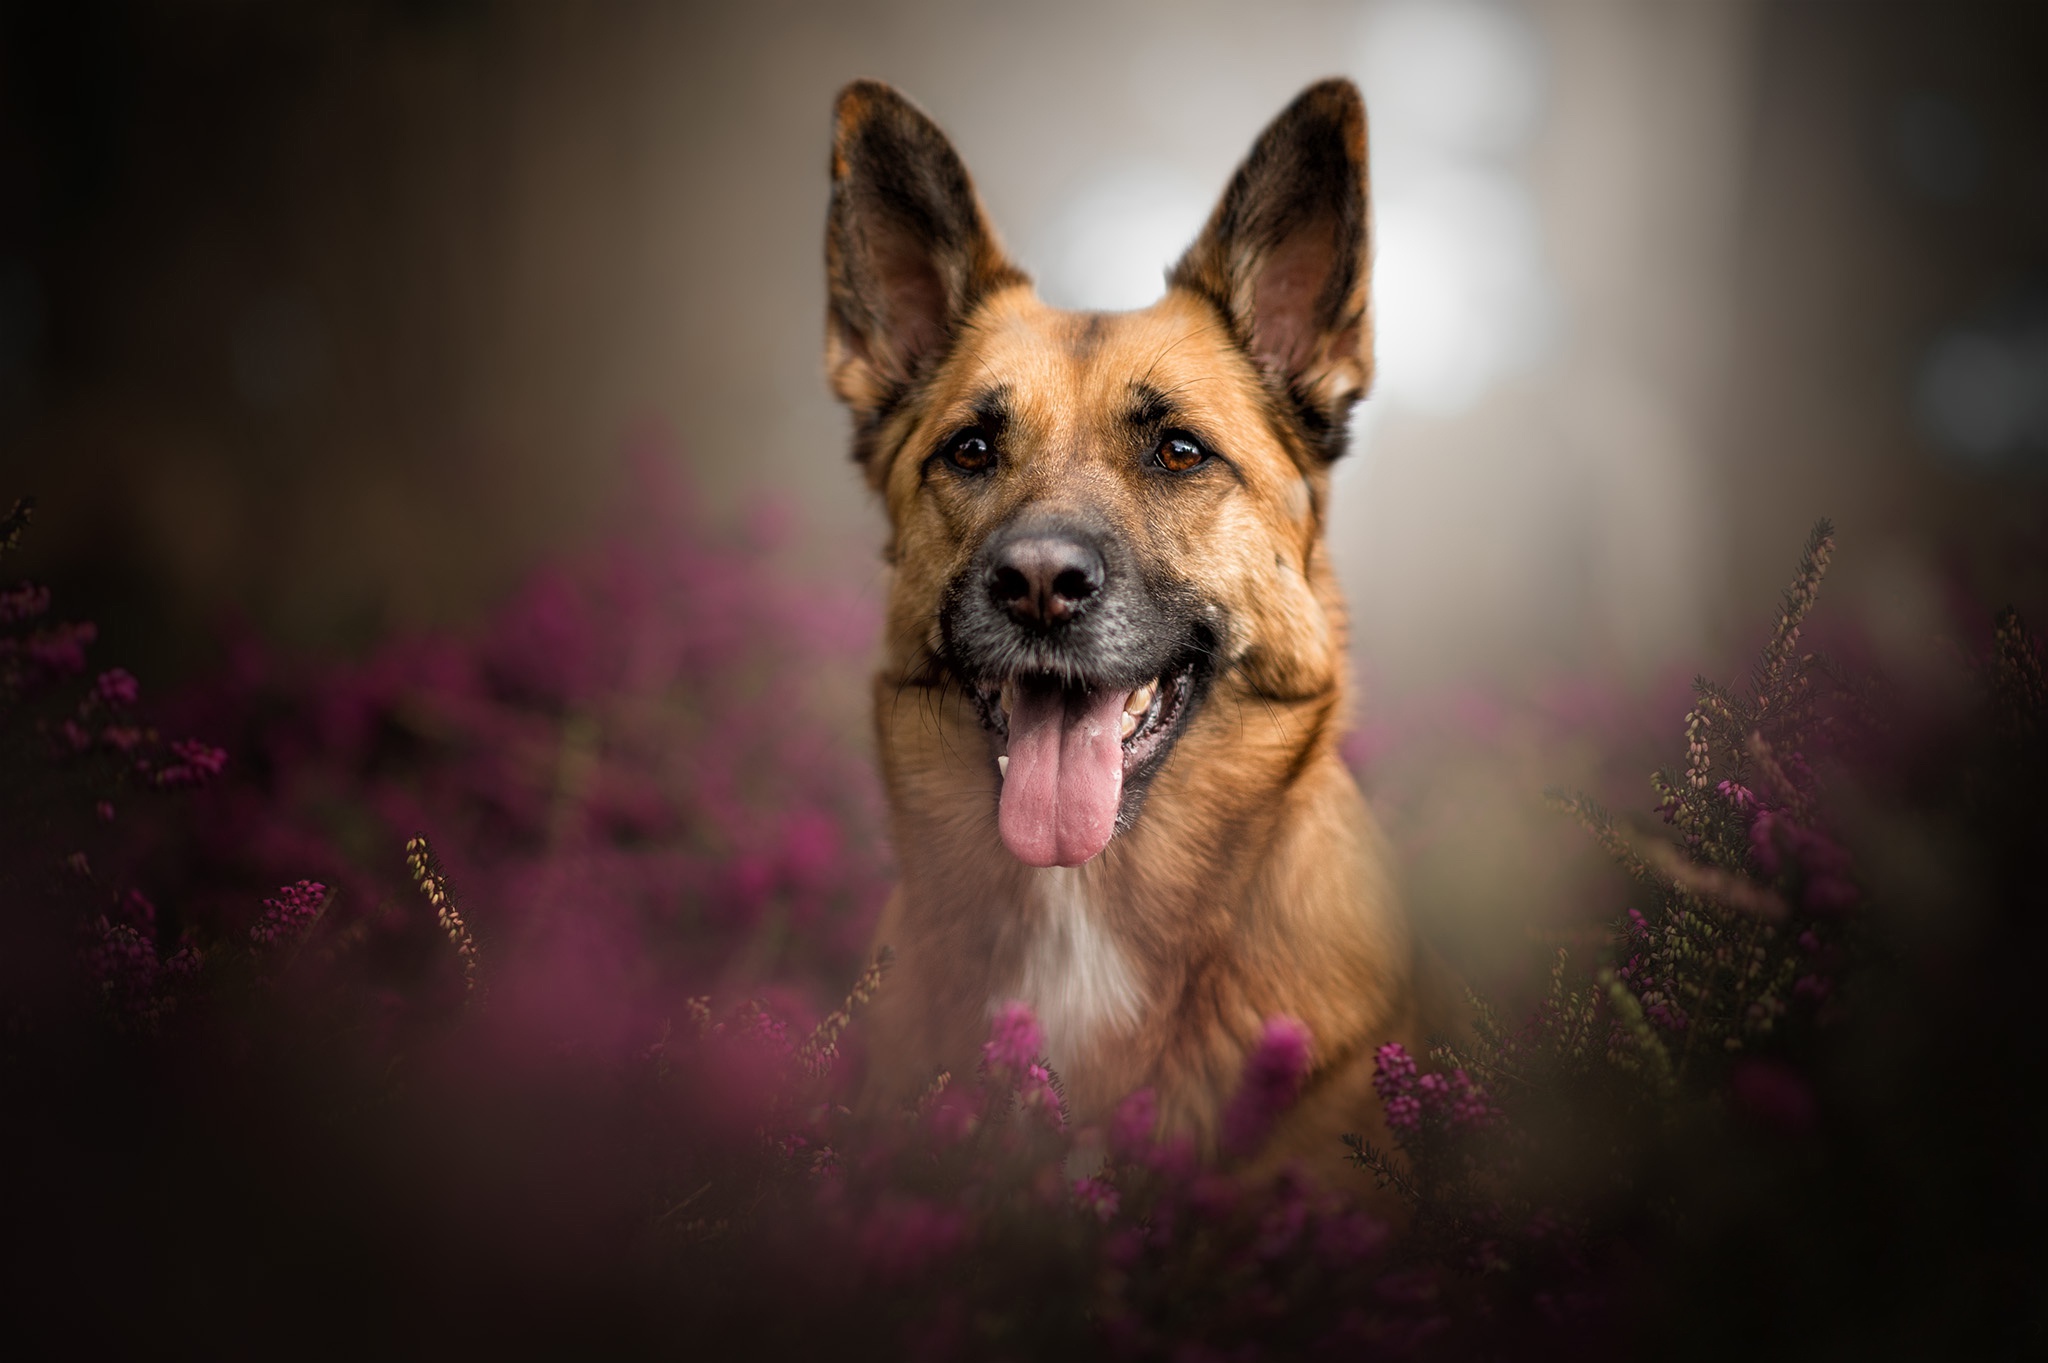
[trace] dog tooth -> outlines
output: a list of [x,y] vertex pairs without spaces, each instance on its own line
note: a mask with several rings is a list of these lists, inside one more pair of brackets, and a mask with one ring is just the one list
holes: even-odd
[[1006,778],[1007,772],[1008,754],[997,755],[996,760],[1000,778]]
[[1136,730],[1140,721],[1140,715],[1127,712],[1121,717],[1120,728],[1120,738],[1128,739]]
[[1014,681],[1006,680],[1001,685],[998,702],[1001,710],[1007,716],[1013,711],[1016,695],[1016,689]]
[[1132,715],[1142,715],[1150,708],[1156,693],[1157,685],[1156,680],[1132,692],[1124,707],[1126,713]]

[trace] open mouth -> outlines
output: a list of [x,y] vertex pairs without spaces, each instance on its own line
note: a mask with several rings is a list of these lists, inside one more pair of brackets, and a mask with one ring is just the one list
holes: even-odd
[[1088,685],[1045,674],[1021,674],[974,690],[983,722],[996,738],[996,762],[1002,782],[999,821],[1005,844],[1021,861],[1034,866],[1078,866],[1101,852],[1120,825],[1135,813],[1134,795],[1158,768],[1190,709],[1196,669],[1188,662],[1135,687]]

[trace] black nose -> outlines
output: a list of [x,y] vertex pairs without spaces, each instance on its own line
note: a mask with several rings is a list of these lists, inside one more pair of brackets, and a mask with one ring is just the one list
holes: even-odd
[[1041,534],[1020,537],[1000,546],[993,556],[986,578],[990,599],[1019,623],[1044,626],[1061,623],[1080,613],[1103,586],[1105,571],[1103,556],[1094,546],[1067,534]]

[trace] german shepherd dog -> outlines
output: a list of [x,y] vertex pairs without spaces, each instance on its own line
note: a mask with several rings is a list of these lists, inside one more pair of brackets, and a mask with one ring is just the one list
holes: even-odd
[[970,1073],[993,1010],[1018,999],[1035,1009],[1076,1122],[1099,1123],[1134,1089],[1154,1089],[1164,1129],[1216,1151],[1223,1112],[1268,1019],[1285,1014],[1307,1025],[1314,1050],[1303,1100],[1272,1138],[1269,1161],[1304,1153],[1335,1168],[1341,1131],[1385,1136],[1370,1086],[1374,1048],[1392,1039],[1414,1046],[1429,1025],[1423,956],[1396,902],[1376,826],[1337,749],[1347,710],[1346,624],[1324,539],[1331,465],[1344,450],[1347,414],[1373,377],[1365,107],[1352,83],[1331,79],[1307,89],[1263,132],[1154,306],[1122,314],[1048,308],[998,244],[960,157],[939,128],[891,86],[861,80],[837,99],[827,240],[829,381],[855,417],[854,455],[889,513],[887,632],[874,697],[876,731],[902,877],[877,934],[899,954],[872,1019],[870,1094],[913,1097],[941,1068]]

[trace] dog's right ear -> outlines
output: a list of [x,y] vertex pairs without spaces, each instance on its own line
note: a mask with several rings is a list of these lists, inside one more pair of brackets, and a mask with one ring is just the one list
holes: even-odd
[[837,99],[827,240],[828,302],[826,358],[831,385],[865,428],[890,407],[948,350],[957,329],[982,298],[997,288],[1030,281],[1002,255],[963,163],[943,131],[895,89],[879,81],[861,80],[846,86]]

